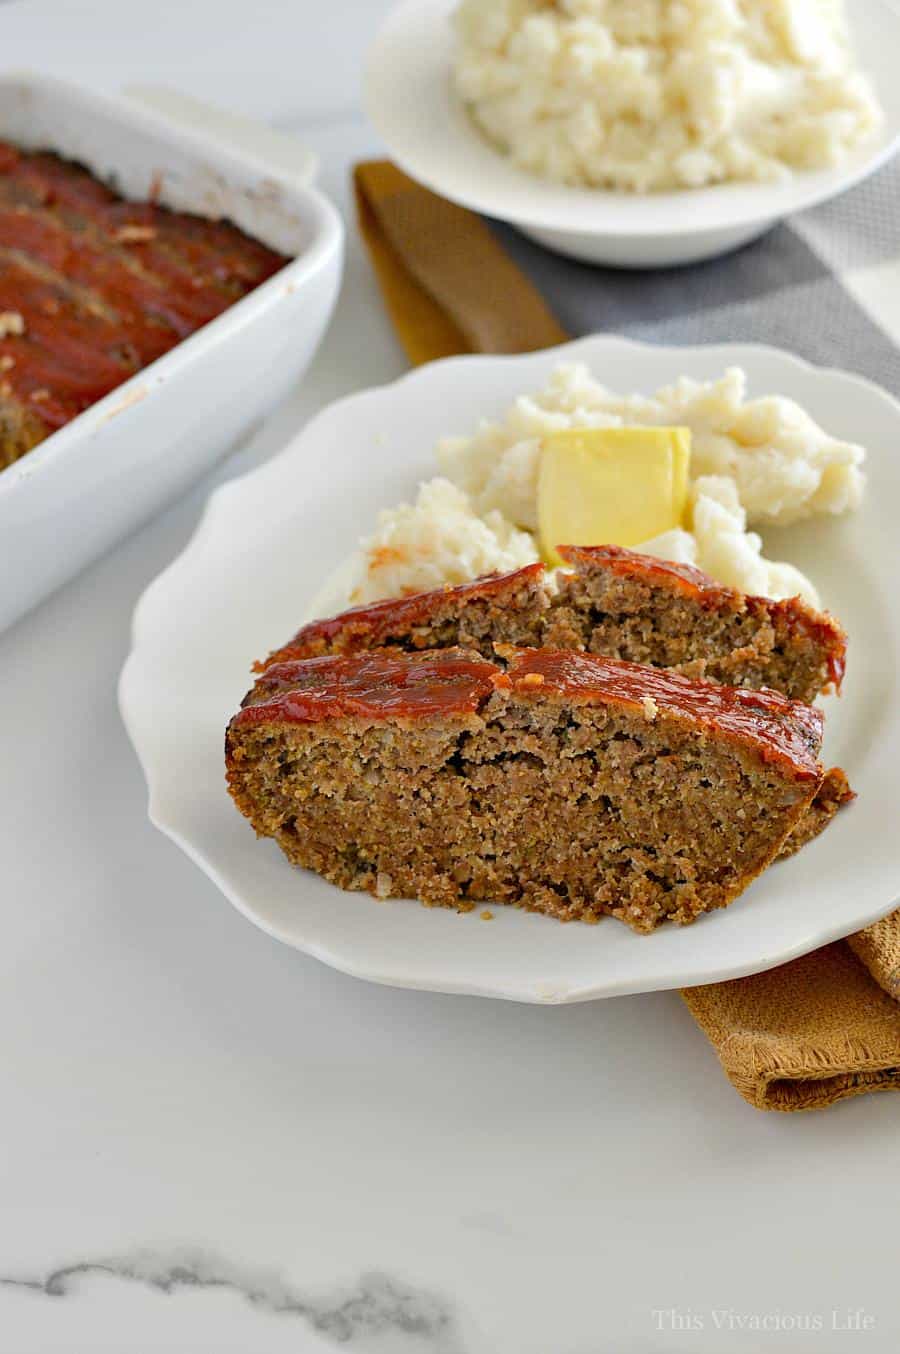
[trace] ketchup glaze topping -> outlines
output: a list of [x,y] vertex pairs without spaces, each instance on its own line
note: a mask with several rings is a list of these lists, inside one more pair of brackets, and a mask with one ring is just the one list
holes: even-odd
[[513,700],[538,701],[560,698],[577,703],[597,703],[642,712],[645,719],[672,716],[746,744],[765,761],[781,764],[799,780],[820,779],[822,772],[816,757],[822,740],[823,719],[820,711],[769,690],[746,690],[694,681],[670,671],[579,652],[507,647],[499,650],[508,668],[456,650],[427,651],[418,655],[376,650],[354,655],[331,655],[278,663],[263,673],[231,727],[276,723],[314,723],[346,717],[428,719],[479,712],[494,691],[506,692]]
[[0,394],[17,398],[50,432],[62,426],[277,272],[288,260],[225,221],[212,221],[150,203],[127,202],[81,167],[48,152],[26,152],[0,140],[0,311],[22,318],[21,331],[0,337]]

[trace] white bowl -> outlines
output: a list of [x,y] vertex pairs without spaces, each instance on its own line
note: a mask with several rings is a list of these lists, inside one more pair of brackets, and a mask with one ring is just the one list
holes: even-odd
[[271,160],[146,110],[123,98],[103,97],[45,77],[0,76],[0,135],[24,147],[50,148],[83,162],[103,178],[112,177],[125,196],[146,198],[157,184],[162,203],[209,216],[225,215],[266,244],[296,257],[267,282],[58,431],[0,475],[0,533],[4,560],[18,561],[22,567],[0,569],[0,631],[198,478],[284,396],[305,369],[320,341],[335,301],[341,273],[343,229],[337,212],[320,193]]
[[387,18],[370,50],[365,81],[365,107],[395,161],[411,176],[451,201],[519,227],[525,234],[554,250],[589,262],[619,267],[654,268],[694,262],[729,251],[765,232],[779,220],[843,192],[881,166],[900,146],[900,86],[895,69],[900,43],[900,11],[888,0],[855,0],[850,7],[854,38],[863,68],[871,75],[885,110],[885,125],[879,137],[850,156],[839,168],[794,174],[787,182],[733,184],[695,190],[641,195],[558,185],[517,168],[479,134],[452,87],[453,37],[449,21],[457,0],[405,0]]
[[[896,831],[896,769],[900,759],[900,600],[896,588],[896,523],[900,515],[900,405],[856,377],[814,368],[774,349],[744,346],[683,349],[644,346],[613,337],[591,337],[548,352],[512,358],[468,357],[429,364],[390,386],[351,396],[327,408],[274,461],[216,491],[189,548],[148,588],[135,613],[133,645],[120,685],[120,708],[147,777],[151,820],[187,852],[245,915],[273,936],[347,972],[388,984],[540,1002],[558,1002],[715,981],[771,967],[859,928],[896,906],[900,876],[900,840]],[[493,922],[401,901],[379,904],[367,895],[346,893],[288,864],[272,841],[257,841],[224,790],[223,731],[251,681],[249,663],[294,632],[323,584],[372,527],[377,510],[413,496],[417,481],[435,474],[433,447],[440,435],[474,428],[481,416],[499,416],[518,394],[539,389],[560,360],[585,360],[614,390],[651,392],[682,373],[710,379],[734,363],[745,366],[754,395],[779,392],[796,398],[835,435],[868,446],[870,482],[862,510],[842,519],[821,519],[778,533],[777,553],[807,571],[850,631],[850,655],[844,696],[827,701],[826,758],[845,767],[860,798],[798,856],[772,867],[731,907],[685,928],[665,927],[650,936],[638,936],[613,919],[592,927],[496,907]]]

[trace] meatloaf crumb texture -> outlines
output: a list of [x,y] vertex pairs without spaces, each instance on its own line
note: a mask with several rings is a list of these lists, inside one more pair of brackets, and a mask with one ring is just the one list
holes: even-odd
[[814,799],[782,847],[778,858],[786,858],[794,854],[823,832],[838,811],[852,802],[857,797],[850,786],[845,772],[839,766],[829,770],[824,777]]
[[551,577],[537,564],[504,576],[348,611],[330,620],[312,622],[257,667],[289,659],[389,646],[407,650],[463,645],[491,658],[496,643],[581,650],[677,671],[698,679],[750,688],[771,687],[797,700],[810,701],[820,692],[841,686],[847,644],[839,624],[826,613],[817,613],[798,598],[781,601],[739,594],[692,568],[669,564],[613,545],[587,548],[559,546],[569,568]]
[[47,152],[26,152],[0,140],[0,388],[0,469],[9,465],[53,432],[254,289],[284,265],[287,260],[226,221],[213,221],[157,205],[125,201],[81,166]]
[[226,761],[230,792],[259,835],[275,838],[293,864],[311,868],[341,887],[453,907],[476,901],[513,904],[566,920],[612,914],[643,933],[667,919],[687,924],[706,911],[729,904],[770,862],[807,809],[820,784],[821,715],[772,692],[741,691],[588,654],[550,651],[506,651],[507,669],[474,653],[442,651],[413,654],[383,652],[285,662],[265,672],[226,733]]

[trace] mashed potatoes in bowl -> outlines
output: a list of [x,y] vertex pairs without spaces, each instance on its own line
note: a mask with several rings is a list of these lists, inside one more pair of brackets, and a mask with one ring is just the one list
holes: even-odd
[[340,601],[358,604],[459,583],[489,572],[507,572],[538,559],[538,480],[543,438],[564,429],[678,424],[690,430],[692,440],[688,523],[635,546],[646,554],[697,566],[719,581],[744,592],[779,599],[797,595],[815,607],[820,601],[814,583],[790,563],[765,559],[755,526],[784,526],[817,516],[833,517],[859,507],[864,489],[864,448],[831,436],[798,403],[779,395],[748,399],[745,372],[733,367],[716,380],[698,381],[684,376],[652,395],[615,393],[603,385],[584,363],[561,363],[540,391],[520,395],[498,420],[484,420],[466,434],[442,438],[436,449],[438,476],[420,485],[416,500],[381,512],[372,534],[362,542],[351,586]]
[[520,168],[559,183],[645,193],[730,182],[779,180],[796,170],[831,168],[876,134],[882,120],[878,103],[852,52],[842,0],[461,0],[456,15],[455,86],[477,127]]

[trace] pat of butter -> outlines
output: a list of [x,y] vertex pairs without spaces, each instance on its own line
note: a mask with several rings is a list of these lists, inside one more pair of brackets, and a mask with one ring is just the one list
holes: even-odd
[[609,428],[568,429],[547,435],[542,444],[538,486],[538,519],[542,553],[549,564],[560,564],[556,546],[610,544],[631,547],[685,523],[691,441],[690,429],[682,427],[615,427]]

